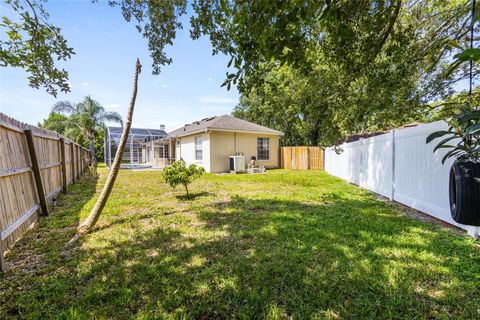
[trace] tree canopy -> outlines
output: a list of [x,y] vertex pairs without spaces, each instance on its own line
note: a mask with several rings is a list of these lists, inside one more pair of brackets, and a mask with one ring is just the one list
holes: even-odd
[[60,113],[52,112],[43,121],[38,123],[38,126],[46,129],[54,131],[60,134],[65,135],[69,121],[68,120],[68,116],[65,115]]
[[[407,48],[412,45],[406,37],[413,34],[424,35],[421,42],[415,43],[417,51],[433,51],[432,63],[449,49],[447,42],[465,36],[465,27],[468,23],[469,5],[463,0],[442,1],[392,0],[358,0],[342,1],[338,0],[280,1],[259,0],[253,1],[194,0],[192,4],[193,10],[190,18],[192,39],[207,35],[211,41],[214,54],[221,52],[232,57],[227,67],[233,67],[236,72],[226,75],[226,84],[237,83],[241,91],[245,91],[260,80],[273,61],[282,64],[287,63],[296,69],[311,69],[318,64],[317,56],[311,54],[320,47],[328,49],[328,56],[323,58],[337,60],[353,74],[361,72],[379,57],[392,55],[394,46]],[[24,67],[33,75],[43,75],[51,83],[30,80],[33,86],[45,85],[50,93],[55,93],[54,85],[60,86],[61,90],[69,90],[65,80],[68,74],[53,66],[53,58],[68,59],[74,52],[67,45],[59,29],[48,23],[48,17],[39,0],[6,0],[8,4],[18,13],[20,22],[14,22],[4,16],[0,27],[5,28],[10,40],[1,42],[1,63],[7,65]],[[187,0],[158,1],[108,0],[111,7],[119,7],[126,20],[135,22],[137,30],[146,38],[153,61],[153,74],[160,74],[160,66],[173,62],[165,53],[166,45],[172,45],[178,29],[183,28],[179,18],[187,13]],[[33,62],[38,65],[37,70],[33,66]]]
[[[416,120],[423,119],[430,110],[432,101],[444,100],[452,94],[456,83],[468,77],[467,68],[461,68],[449,73],[451,57],[465,45],[464,37],[469,33],[469,6],[464,2],[414,1],[401,3],[401,9],[396,15],[392,26],[381,40],[377,41],[378,23],[366,16],[354,19],[340,11],[341,18],[336,23],[318,24],[322,41],[309,48],[308,58],[312,61],[306,68],[276,60],[266,63],[261,81],[253,81],[253,90],[244,91],[240,104],[233,114],[251,120],[255,118],[262,123],[286,132],[286,144],[330,145],[348,134],[389,129]],[[478,72],[478,68],[474,67],[474,77]]]
[[59,90],[67,93],[70,89],[68,82],[68,72],[57,66],[56,61],[61,60],[69,60],[74,53],[73,49],[69,47],[59,28],[48,22],[48,14],[42,6],[41,1],[29,0],[5,0],[5,4],[9,6],[16,15],[16,19],[5,16],[1,16],[0,27],[1,32],[6,35],[0,39],[0,66],[5,67],[9,66],[13,67],[22,68],[29,74],[28,79],[30,87],[37,88],[44,87],[48,93],[56,96]]
[[66,128],[65,133],[67,136],[76,137],[76,140],[88,139],[90,152],[94,163],[96,162],[95,139],[99,132],[104,132],[106,122],[115,122],[121,124],[123,124],[121,116],[117,112],[107,111],[104,108],[100,103],[89,96],[86,96],[80,103],[73,103],[66,101],[57,102],[52,109],[52,113],[58,113],[70,115],[66,119],[65,124]]
[[[331,143],[349,133],[385,129],[422,116],[430,102],[446,99],[454,90],[455,84],[468,77],[468,67],[450,68],[451,60],[480,56],[476,51],[464,50],[470,39],[470,2],[463,0],[382,0],[268,1],[193,0],[192,11],[187,11],[187,0],[156,1],[108,0],[111,7],[119,7],[125,19],[134,22],[138,30],[147,40],[153,63],[152,72],[159,75],[162,65],[173,62],[165,53],[166,46],[172,45],[178,29],[182,27],[181,16],[190,14],[191,36],[194,40],[205,34],[210,39],[214,54],[223,53],[229,56],[225,85],[229,88],[235,83],[243,95],[241,104],[234,113],[247,118],[254,114],[266,115],[255,120],[285,131],[291,130],[287,137],[292,142],[315,144]],[[23,23],[17,24],[4,19],[2,27],[7,28],[10,42],[2,42],[1,56],[3,64],[23,66],[34,75],[37,70],[28,67],[33,61],[40,65],[53,66],[45,56],[52,53],[61,58],[68,58],[73,52],[66,44],[57,29],[48,27],[47,17],[38,0],[24,0],[32,6],[22,6],[18,0],[7,0],[19,14]],[[50,93],[56,93],[54,87],[65,82],[66,75],[44,67],[38,70],[51,83],[31,82],[34,86],[44,85]],[[39,55],[46,59],[28,59],[29,54],[35,57]],[[475,64],[472,75],[477,76],[479,70]],[[38,12],[45,17],[37,20]]]

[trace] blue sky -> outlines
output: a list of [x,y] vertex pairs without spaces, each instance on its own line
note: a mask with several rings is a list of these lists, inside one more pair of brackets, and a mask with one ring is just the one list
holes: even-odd
[[[0,111],[21,121],[34,124],[46,117],[57,100],[79,101],[88,94],[100,102],[107,110],[118,111],[124,118],[131,95],[134,66],[137,56],[142,61],[143,69],[139,82],[139,90],[134,118],[134,126],[155,128],[164,123],[169,131],[190,122],[209,116],[230,113],[238,101],[239,95],[235,87],[229,91],[220,86],[225,76],[228,57],[219,55],[213,56],[209,40],[204,37],[197,41],[190,40],[188,14],[184,19],[184,29],[178,32],[173,46],[167,49],[168,56],[173,58],[173,64],[164,67],[160,76],[151,75],[151,63],[146,40],[136,30],[133,24],[124,20],[118,7],[111,8],[101,0],[96,5],[88,1],[50,1],[44,6],[50,14],[50,21],[61,29],[70,46],[74,48],[76,53],[71,60],[61,64],[70,74],[71,93],[59,94],[57,99],[47,94],[43,89],[37,90],[28,86],[27,75],[22,69],[0,68]],[[2,15],[9,14],[2,2],[0,9]]]

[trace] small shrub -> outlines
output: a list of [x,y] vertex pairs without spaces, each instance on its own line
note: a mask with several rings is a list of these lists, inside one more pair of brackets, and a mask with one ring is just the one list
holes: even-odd
[[183,185],[186,191],[187,197],[189,200],[190,196],[188,186],[193,181],[201,176],[205,171],[203,167],[198,167],[192,163],[188,168],[183,158],[179,160],[174,162],[169,166],[163,170],[163,176],[166,182],[174,189],[177,185]]

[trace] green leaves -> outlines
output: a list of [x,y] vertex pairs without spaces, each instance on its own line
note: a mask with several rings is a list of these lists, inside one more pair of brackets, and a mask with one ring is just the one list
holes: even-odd
[[455,146],[445,144],[450,141],[459,138],[454,135],[452,136],[447,138],[440,141],[434,149],[433,152],[436,152],[438,149],[443,148],[452,148]]
[[174,189],[177,185],[183,185],[187,192],[187,197],[189,197],[188,189],[188,185],[194,180],[198,178],[205,173],[204,167],[198,167],[193,164],[187,166],[184,160],[180,158],[180,160],[174,162],[163,170],[162,174],[166,182]]
[[480,132],[480,123],[477,123],[477,124],[470,126],[465,130],[465,135],[470,135],[475,134]]
[[476,61],[480,60],[480,48],[470,48],[466,49],[454,56],[459,61],[463,62],[473,60],[471,61]]
[[[438,142],[433,151],[434,152],[440,149],[451,149],[446,153],[442,159],[443,164],[448,158],[457,157],[463,160],[476,161],[480,161],[480,111],[475,109],[469,102],[458,106],[460,110],[458,114],[453,117],[449,124],[450,126],[448,131],[438,131],[431,134],[426,138],[426,143],[429,143],[438,138],[446,135],[450,136]],[[446,144],[449,142],[458,138],[458,142],[456,145]]]
[[480,20],[480,2],[477,1],[475,7],[474,14],[472,19],[472,23],[473,25],[478,21]]
[[451,131],[438,131],[429,135],[426,139],[426,143],[429,143],[434,140],[447,134],[451,134]]
[[27,5],[19,0],[6,0],[5,3],[16,16],[15,22],[4,16],[2,18],[0,25],[0,31],[6,35],[0,41],[0,65],[18,68],[23,68],[28,74],[29,85],[34,88],[44,87],[48,93],[56,97],[58,91],[66,92],[70,91],[68,80],[68,72],[56,66],[56,61],[70,59],[74,52],[72,48],[68,46],[67,42],[61,33],[60,29],[50,24],[48,20],[48,14],[43,8],[40,1],[30,0]]

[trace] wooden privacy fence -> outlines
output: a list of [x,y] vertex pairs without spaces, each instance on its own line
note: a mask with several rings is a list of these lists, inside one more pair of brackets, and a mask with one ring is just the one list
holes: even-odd
[[280,154],[281,152],[281,167],[284,169],[307,170],[324,170],[324,150],[319,147],[315,147],[299,146],[297,147],[281,147]]
[[90,161],[88,150],[55,132],[22,123],[1,113],[0,114],[0,266],[3,270],[3,254],[26,230],[36,220],[38,215],[48,215],[49,207],[57,195],[61,192],[67,192],[67,186],[77,180],[87,169]]

